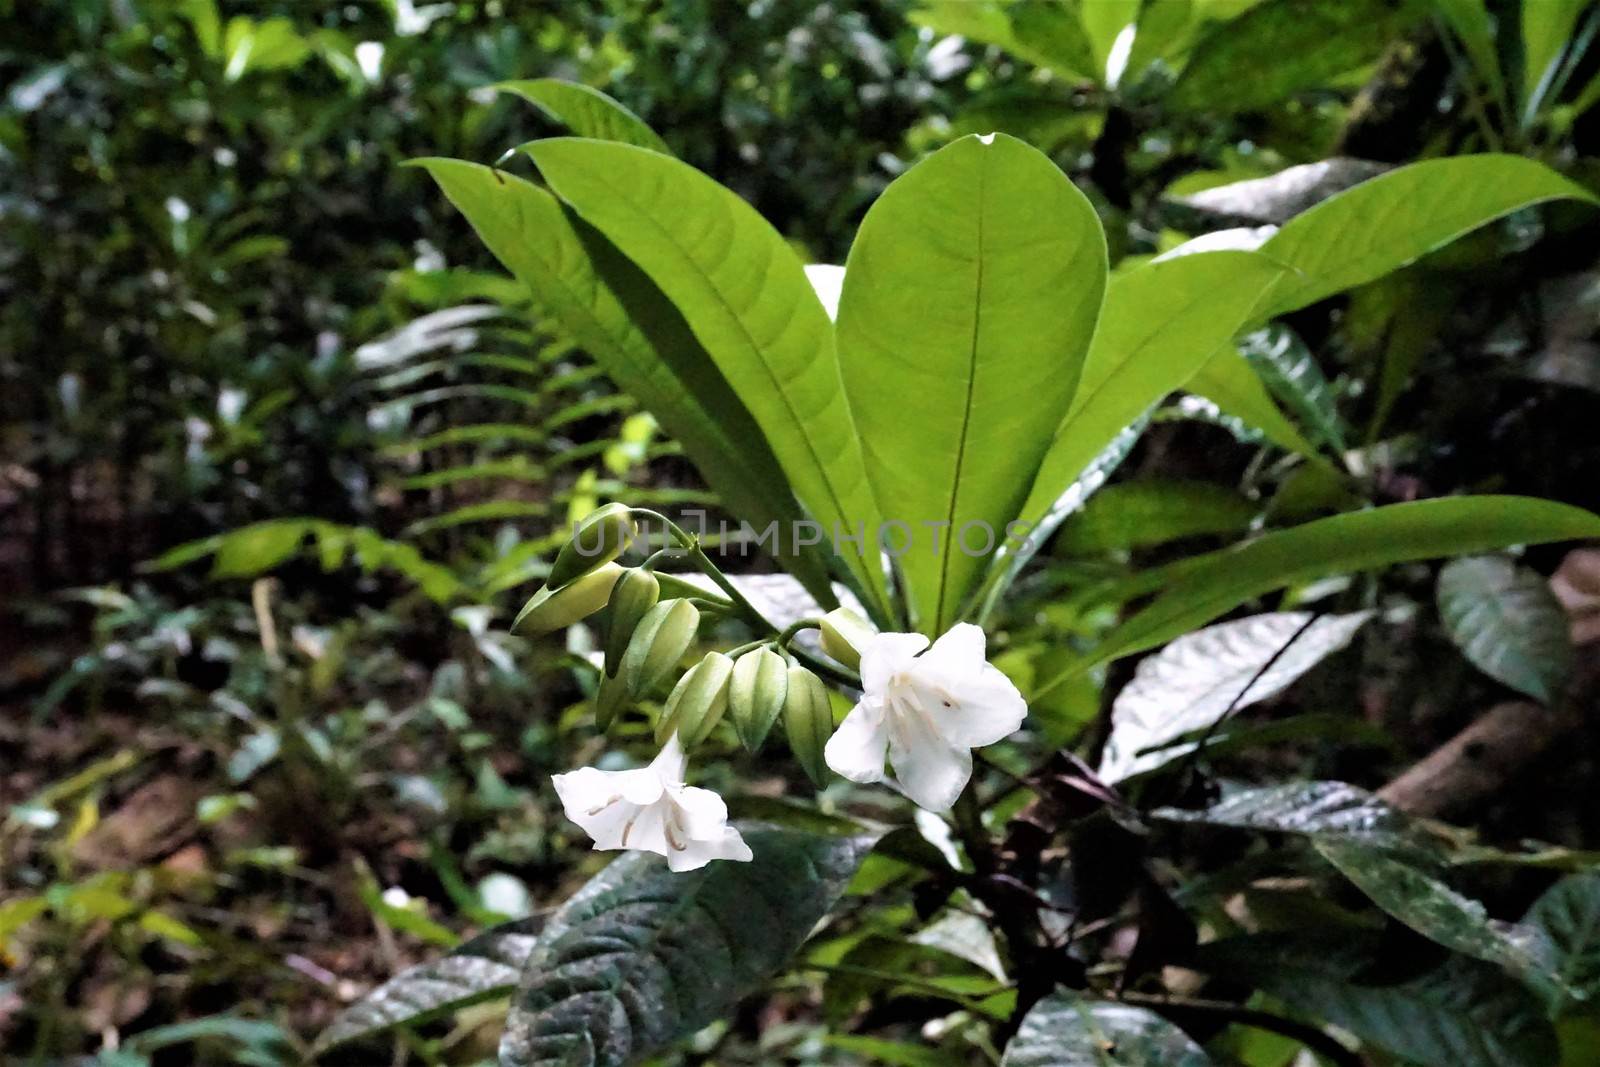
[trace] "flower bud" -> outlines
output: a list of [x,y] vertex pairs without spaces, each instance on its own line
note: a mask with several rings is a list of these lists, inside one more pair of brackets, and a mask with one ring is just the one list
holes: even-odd
[[593,700],[594,704],[597,728],[602,732],[607,731],[621,708],[627,702],[628,694],[625,686],[620,679],[602,672]]
[[611,593],[609,604],[609,621],[604,647],[605,674],[613,678],[617,676],[624,653],[642,618],[659,600],[660,587],[654,573],[643,569],[630,569],[619,578]]
[[637,534],[637,529],[625,505],[613,503],[599,508],[577,523],[572,536],[559,552],[546,582],[549,587],[558,588],[618,557]]
[[512,624],[513,631],[525,624],[534,633],[550,632],[578,622],[605,606],[612,590],[625,569],[614,563],[606,563],[600,567],[559,588],[546,585],[526,603]]
[[862,651],[876,632],[870,624],[857,613],[847,608],[837,608],[823,616],[820,629],[822,649],[828,656],[852,670],[858,670]]
[[832,707],[825,683],[807,668],[792,666],[787,669],[787,690],[784,703],[783,716],[790,749],[810,778],[818,787],[826,783],[828,772],[823,751],[834,729]]
[[635,698],[645,695],[657,686],[676,666],[692,643],[699,624],[699,610],[690,602],[680,598],[660,602],[648,610],[640,621],[623,654],[619,674],[627,693]]
[[742,743],[752,752],[759,749],[783,708],[788,684],[787,663],[783,657],[770,649],[763,647],[747,652],[735,661],[729,688],[729,712]]
[[729,701],[729,683],[734,664],[730,658],[721,652],[711,652],[687,672],[668,700],[656,729],[656,740],[661,745],[676,732],[685,751],[691,749],[707,737],[724,715]]

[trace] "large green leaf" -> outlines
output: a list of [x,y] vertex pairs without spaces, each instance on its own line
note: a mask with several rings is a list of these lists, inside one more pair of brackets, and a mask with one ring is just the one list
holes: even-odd
[[1457,957],[1419,976],[1396,982],[1374,972],[1372,961],[1378,950],[1377,940],[1347,930],[1334,939],[1263,935],[1226,940],[1202,947],[1195,964],[1200,970],[1259,988],[1303,1015],[1334,1025],[1422,1067],[1549,1067],[1558,1061],[1556,1036],[1532,994],[1491,966]]
[[850,544],[846,560],[880,608],[886,610],[886,593],[874,537],[880,526],[858,434],[840,378],[831,324],[791,247],[753,208],[704,174],[674,159],[630,145],[560,137],[525,146],[554,190],[652,279],[670,299],[755,420],[798,496],[829,537],[840,538],[864,526],[868,538]]
[[1056,525],[1065,515],[1057,505],[1072,490],[1080,475],[1125,429],[1170,392],[1180,388],[1255,315],[1258,304],[1281,276],[1281,267],[1262,256],[1232,251],[1187,255],[1148,264],[1115,276],[1107,289],[1105,304],[1072,402],[1059,425],[1019,515],[1029,526],[1040,527],[1054,514]]
[[1474,155],[1422,161],[1359,184],[1292,218],[1260,250],[1293,269],[1271,297],[1270,314],[1279,315],[1373,280],[1410,263],[1490,221],[1531,205],[1558,199],[1596,200],[1591,194],[1540,163],[1517,155]]
[[1559,999],[1553,1006],[1557,1012],[1570,1008],[1574,999],[1588,1002],[1590,1007],[1600,994],[1600,872],[1589,871],[1567,877],[1556,883],[1537,900],[1523,918],[1523,924],[1540,929],[1554,948],[1557,973],[1572,997]]
[[333,1047],[401,1025],[415,1025],[478,1002],[509,995],[516,989],[523,966],[532,953],[543,919],[529,918],[500,925],[463,943],[443,957],[412,967],[386,982],[340,1014],[317,1039],[316,1050],[319,1054]]
[[897,560],[919,626],[936,634],[947,629],[1018,509],[1073,393],[1101,305],[1107,269],[1104,239],[1092,205],[1046,156],[1010,136],[964,137],[919,163],[886,190],[869,211],[850,250],[839,307],[837,337],[839,361],[876,498],[886,518],[906,524],[912,536]]
[[1567,614],[1543,577],[1505,557],[1490,556],[1458,559],[1441,568],[1437,586],[1438,611],[1447,632],[1469,661],[1489,676],[1548,705],[1559,697],[1572,664],[1573,654]]
[[629,144],[669,155],[671,150],[648,125],[630,110],[602,92],[584,85],[557,79],[546,78],[505,82],[493,87],[499,91],[512,93],[532,103],[554,121],[564,126],[577,136]]
[[1524,497],[1480,496],[1416,501],[1338,515],[1267,534],[1249,542],[1143,572],[1127,592],[1161,592],[1149,605],[1116,627],[1088,655],[1039,687],[1037,695],[1093,664],[1147,649],[1206,623],[1259,595],[1300,582],[1403,562],[1488,551],[1507,546],[1600,537],[1600,517],[1571,506]]
[[1531,125],[1557,80],[1562,59],[1571,43],[1578,18],[1589,5],[1590,0],[1523,0],[1521,7],[1521,33],[1523,49],[1523,99],[1521,119],[1524,125]]
[[1387,850],[1341,838],[1321,837],[1312,842],[1319,852],[1384,911],[1427,938],[1464,955],[1495,964],[1549,999],[1565,995],[1566,986],[1556,969],[1553,946],[1540,928],[1490,919],[1482,904],[1458,893],[1431,874]]
[[1000,1067],[1210,1067],[1212,1061],[1188,1035],[1166,1019],[1143,1007],[1086,998],[1063,990],[1040,1001],[1024,1016],[1017,1033],[1005,1050]]
[[1093,555],[1124,551],[1203,535],[1244,532],[1261,512],[1261,505],[1230,488],[1208,481],[1156,478],[1142,478],[1106,487],[1063,526],[1056,547],[1057,555]]
[[1383,51],[1405,20],[1404,6],[1387,0],[1265,0],[1231,21],[1216,27],[1199,43],[1168,98],[1169,105],[1177,109],[1227,113],[1263,108],[1303,90],[1321,87],[1332,78],[1372,61]]
[[1371,614],[1366,612],[1317,618],[1305,611],[1258,615],[1208,627],[1174,640],[1161,651],[1140,661],[1134,676],[1112,702],[1111,731],[1097,772],[1102,779],[1112,783],[1157,769],[1178,754],[1159,750],[1186,734],[1213,726],[1231,711],[1277,695],[1328,656],[1345,647]]
[[720,1017],[784,965],[839,896],[870,845],[871,838],[821,835],[791,829],[745,828],[744,836],[755,856],[750,863],[718,861],[696,871],[672,874],[659,856],[632,852],[613,862],[550,918],[514,999],[500,1051],[502,1067],[621,1067],[649,1056]]
[[[799,515],[781,469],[756,424],[674,308],[638,270],[591,229],[573,218],[551,195],[531,183],[481,165],[457,160],[433,159],[420,161],[497,257],[533,293],[540,311],[578,341],[621,387],[637,397],[681,445],[728,507],[756,525],[791,522]],[[833,598],[822,564],[783,537],[778,546],[779,556],[825,604]]]

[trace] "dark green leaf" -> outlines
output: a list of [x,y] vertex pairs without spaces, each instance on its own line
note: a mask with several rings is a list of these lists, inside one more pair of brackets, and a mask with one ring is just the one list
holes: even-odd
[[1564,878],[1544,893],[1527,912],[1522,921],[1524,925],[1540,930],[1554,947],[1556,969],[1562,984],[1570,991],[1570,996],[1559,999],[1552,1007],[1558,1013],[1572,1006],[1573,1001],[1588,1001],[1591,1005],[1600,994],[1600,872],[1589,871]]
[[1017,1033],[1005,1050],[1001,1067],[1209,1067],[1212,1061],[1186,1033],[1150,1010],[1131,1005],[1089,999],[1063,990],[1038,1002],[1023,1019]]
[[1437,588],[1439,614],[1448,634],[1469,661],[1492,678],[1548,705],[1559,698],[1572,665],[1573,653],[1567,614],[1543,577],[1503,556],[1456,559],[1440,570]]
[[543,919],[533,917],[504,924],[472,938],[437,960],[415,966],[390,979],[339,1015],[319,1037],[315,1048],[319,1054],[333,1047],[401,1025],[413,1025],[485,1000],[510,995],[517,985],[522,967],[532,953]]
[[1281,324],[1273,323],[1242,338],[1240,350],[1275,396],[1321,443],[1339,452],[1346,450],[1345,432],[1332,390],[1315,356],[1294,331]]
[[1245,531],[1260,512],[1260,506],[1238,492],[1211,482],[1143,478],[1106,487],[1063,525],[1054,551],[1059,555],[1096,555],[1161,544],[1190,537]]
[[1394,983],[1370,971],[1377,941],[1346,930],[1335,940],[1269,935],[1232,939],[1202,947],[1195,965],[1201,970],[1234,981],[1248,982],[1308,1017],[1334,1025],[1422,1067],[1550,1067],[1558,1060],[1555,1035],[1532,995],[1493,967],[1458,957],[1418,977]]
[[1233,20],[1215,27],[1197,46],[1167,101],[1174,108],[1224,113],[1260,109],[1301,91],[1323,86],[1329,79],[1375,60],[1405,21],[1404,5],[1386,0],[1264,0]]
[[528,964],[515,998],[500,1052],[503,1067],[618,1067],[651,1055],[722,1016],[786,963],[840,894],[871,844],[871,838],[821,836],[790,829],[748,828],[743,833],[755,856],[749,863],[719,861],[692,872],[673,874],[659,856],[632,852],[615,861],[552,916]]
[[1298,835],[1317,840],[1341,841],[1413,856],[1422,862],[1440,857],[1440,844],[1428,836],[1414,820],[1364,789],[1338,781],[1314,781],[1243,790],[1200,812],[1168,808],[1158,809],[1152,816],[1165,820]]

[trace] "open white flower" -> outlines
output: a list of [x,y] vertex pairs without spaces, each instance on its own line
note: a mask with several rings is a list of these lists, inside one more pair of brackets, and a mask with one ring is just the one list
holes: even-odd
[[870,639],[861,653],[862,697],[828,742],[824,755],[829,766],[844,777],[863,783],[885,781],[885,758],[892,765],[899,787],[911,800],[929,811],[949,811],[966,785],[972,773],[971,749],[995,743],[1017,730],[1028,708],[1016,686],[985,659],[985,635],[978,626],[958,623],[929,647],[927,638],[919,634],[881,633]]
[[687,760],[675,733],[653,762],[643,769],[607,772],[590,766],[551,778],[568,817],[590,835],[597,850],[644,850],[665,856],[672,872],[696,870],[714,859],[750,861],[753,854],[736,828],[727,825],[727,806],[716,792],[683,784]]

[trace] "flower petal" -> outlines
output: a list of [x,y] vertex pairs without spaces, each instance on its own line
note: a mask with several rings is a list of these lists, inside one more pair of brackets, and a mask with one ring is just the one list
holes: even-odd
[[678,807],[678,822],[691,840],[702,841],[720,838],[727,822],[727,808],[723,798],[714,791],[702,788],[684,786],[669,790],[670,801]]
[[712,860],[719,859],[741,862],[750,862],[754,855],[736,828],[726,827],[721,835],[711,840],[691,840],[683,843],[685,847],[667,851],[668,868],[675,872],[691,871],[704,866]]
[[649,767],[663,783],[680,785],[684,782],[687,766],[687,758],[675,731]]
[[923,656],[919,658],[919,663],[934,663],[946,666],[954,670],[974,672],[986,664],[986,636],[981,627],[970,623],[958,623],[938,638]]
[[861,657],[861,673],[864,692],[870,695],[881,695],[886,689],[892,676],[910,667],[918,653],[928,646],[927,638],[920,634],[894,633],[879,633],[867,642]]
[[914,714],[900,714],[891,719],[889,734],[889,759],[901,789],[912,800],[928,811],[945,812],[952,807],[971,777],[972,763],[970,751],[964,747],[952,747],[939,736],[925,717]]
[[825,761],[832,770],[851,781],[866,783],[882,781],[885,777],[884,766],[890,739],[885,709],[880,702],[865,696],[845,717],[826,744],[824,752]]
[[570,773],[553,775],[552,780],[567,817],[585,831],[594,841],[597,849],[605,850],[623,847],[620,842],[626,824],[635,818],[641,807],[624,799],[616,783],[617,774],[586,767]]
[[1014,733],[1026,718],[1028,707],[1017,687],[998,669],[985,664],[976,675],[955,676],[937,665],[930,664],[928,669],[921,669],[911,678],[911,688],[939,734],[951,745],[975,748],[990,745]]

